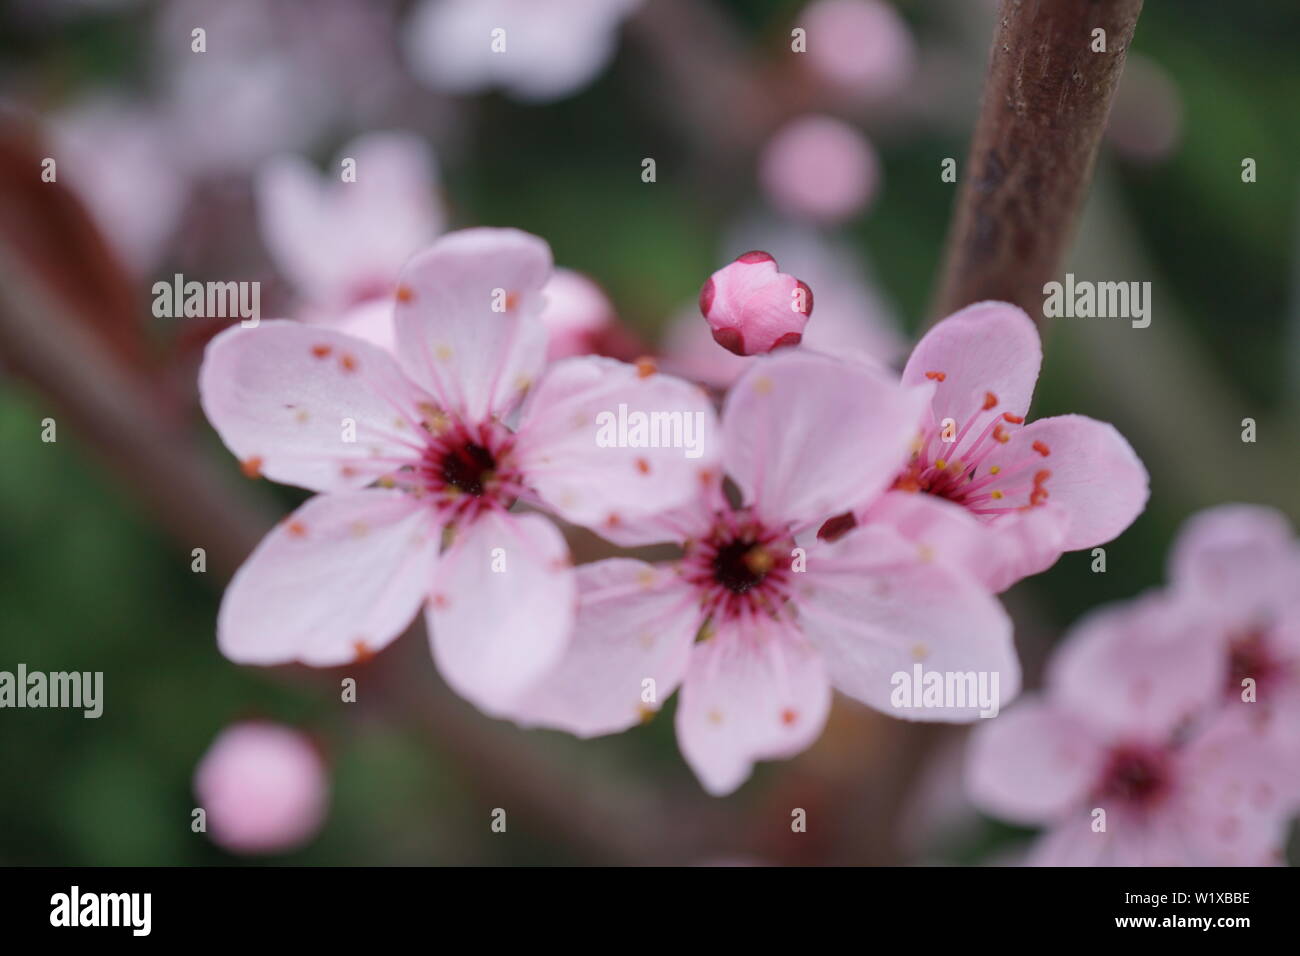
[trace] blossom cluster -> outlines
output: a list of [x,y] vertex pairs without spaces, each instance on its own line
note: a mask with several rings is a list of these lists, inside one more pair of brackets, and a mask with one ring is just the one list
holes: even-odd
[[[798,344],[801,335],[772,335],[782,309],[800,330],[813,306],[808,286],[776,271],[769,256],[749,255],[725,270],[761,269],[755,276],[715,275],[701,301],[709,322],[724,314],[737,341],[763,341],[772,352],[750,356],[720,404],[702,385],[660,371],[650,357],[631,363],[589,354],[556,358],[547,341],[553,262],[545,241],[515,230],[477,228],[446,234],[412,257],[370,305],[370,334],[360,338],[338,323],[275,321],[226,330],[209,344],[198,383],[205,413],[247,473],[318,492],[269,534],[234,578],[220,609],[217,638],[224,653],[238,663],[340,665],[366,659],[397,638],[423,608],[436,664],[449,685],[488,714],[585,736],[618,732],[650,718],[679,687],[676,726],[682,752],[707,790],[724,795],[745,782],[756,761],[788,757],[811,745],[824,727],[833,688],[898,718],[970,722],[989,709],[974,701],[898,700],[895,677],[918,665],[942,675],[996,675],[993,712],[1016,696],[1021,678],[1010,622],[994,594],[1071,551],[1109,541],[1141,512],[1147,496],[1147,474],[1126,441],[1110,426],[1078,415],[1025,421],[1040,361],[1038,333],[1024,312],[1003,303],[978,303],[943,321],[921,340],[900,375],[863,357],[830,355]],[[621,555],[574,567],[564,531],[585,527],[621,548],[673,543],[678,557],[659,564]]]
[[1045,691],[1019,701],[1006,715],[976,731],[967,768],[970,794],[989,813],[1018,823],[1046,828],[1027,859],[1038,865],[1264,865],[1282,862],[1287,825],[1300,807],[1300,660],[1300,548],[1285,517],[1271,509],[1250,505],[1222,505],[1190,518],[1171,551],[1168,586],[1127,602],[1095,610],[1075,627],[1051,662]]

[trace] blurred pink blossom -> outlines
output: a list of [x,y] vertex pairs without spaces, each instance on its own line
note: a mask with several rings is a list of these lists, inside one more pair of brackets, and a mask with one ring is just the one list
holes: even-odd
[[[971,720],[974,708],[897,708],[891,699],[892,675],[922,660],[939,669],[999,672],[1002,700],[1014,698],[1020,677],[1008,620],[998,603],[958,570],[931,561],[886,526],[861,527],[831,544],[805,538],[829,515],[852,503],[864,503],[887,487],[925,406],[930,388],[905,389],[873,369],[799,349],[787,349],[754,359],[723,405],[723,465],[690,504],[661,516],[601,529],[603,536],[626,546],[673,540],[686,550],[680,562],[657,565],[620,557],[578,567],[579,605],[572,644],[560,664],[512,709],[519,723],[561,728],[584,737],[623,731],[649,717],[680,686],[675,728],[683,754],[706,789],[717,796],[732,792],[748,778],[754,761],[791,757],[820,736],[829,709],[832,686],[887,713],[920,720]],[[738,487],[741,503],[733,507],[723,491],[723,473]]]
[[[280,272],[289,278],[302,301],[304,319],[327,323],[389,349],[394,341],[390,314],[399,271],[410,256],[433,240],[445,228],[446,214],[435,193],[438,181],[436,160],[425,142],[411,133],[368,133],[345,146],[329,172],[321,173],[299,156],[280,156],[264,165],[256,180],[259,219],[265,243]],[[352,159],[354,179],[343,179],[343,161]]]
[[547,101],[569,96],[586,86],[612,60],[618,40],[618,28],[642,0],[422,0],[407,23],[404,41],[408,61],[418,77],[433,88],[452,93],[478,93],[496,87],[523,101]]
[[1221,706],[1226,659],[1210,638],[1214,624],[1194,604],[1155,592],[1134,601],[1097,610],[1076,625],[1050,664],[1046,692],[1034,695],[976,731],[969,756],[968,785],[973,798],[986,812],[1014,822],[1048,828],[1028,860],[1039,865],[1261,865],[1280,861],[1286,823],[1300,794],[1300,765],[1282,760],[1250,727],[1244,715]]
[[[549,509],[572,523],[593,527],[639,520],[693,496],[713,441],[709,398],[697,386],[605,358],[564,359],[546,370],[542,291],[553,265],[544,241],[516,230],[473,229],[449,234],[410,260],[397,281],[394,354],[333,330],[277,321],[225,331],[209,344],[198,382],[204,411],[247,473],[319,491],[267,536],[233,578],[217,619],[220,648],[240,663],[271,664],[296,660],[323,667],[364,659],[396,638],[425,603],[435,662],[452,687],[488,712],[498,712],[558,660],[569,639],[575,604],[575,579],[564,537],[546,517],[509,511],[517,501]],[[667,446],[601,445],[596,424],[602,413],[625,408],[641,414],[668,409],[699,420],[699,458]]]
[[1165,161],[1174,155],[1181,143],[1184,109],[1180,92],[1172,76],[1157,62],[1138,53],[1130,52],[1125,63],[1124,70],[1108,119],[1105,138],[1125,158],[1135,163],[1151,165]]
[[859,130],[839,120],[825,116],[805,116],[792,121],[777,131],[763,148],[759,158],[758,179],[767,199],[777,211],[794,219],[824,225],[840,223],[854,217],[866,207],[878,189],[880,177],[879,161],[871,144]]
[[101,232],[133,272],[142,275],[158,264],[180,219],[189,191],[185,177],[169,160],[167,130],[156,115],[143,106],[105,97],[82,102],[60,113],[53,121],[58,180],[72,189],[87,206]]
[[1197,630],[1211,642],[1224,667],[1224,698],[1229,709],[1244,717],[1250,727],[1300,767],[1300,548],[1287,517],[1274,509],[1244,504],[1228,504],[1197,513],[1184,526],[1171,551],[1170,589],[1182,601],[1193,607],[1209,627]]
[[597,283],[585,275],[570,269],[556,268],[543,291],[546,302],[540,317],[548,333],[548,358],[552,360],[562,358],[599,352],[601,340],[617,326],[617,316],[612,303]]
[[807,60],[812,69],[828,83],[845,93],[868,100],[884,100],[898,95],[911,79],[915,69],[916,51],[910,29],[891,4],[877,0],[817,0],[804,8],[795,23],[807,31]]
[[324,764],[308,737],[291,728],[271,723],[250,721],[229,726],[218,735],[196,768],[193,787],[200,807],[205,810],[208,833],[212,841],[235,854],[259,854],[291,851],[314,837],[323,822],[328,802],[328,781]]
[[[161,7],[153,38],[163,94],[159,107],[169,116],[174,160],[196,176],[243,175],[277,152],[307,150],[331,128],[372,122],[376,109],[391,98],[401,79],[389,47],[393,26],[383,5],[354,0],[173,0]],[[205,53],[193,51],[193,30],[204,29]]]

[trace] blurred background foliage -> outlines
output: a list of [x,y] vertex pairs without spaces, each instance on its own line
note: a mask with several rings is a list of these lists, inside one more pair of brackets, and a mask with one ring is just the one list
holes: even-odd
[[[428,735],[374,709],[355,714],[337,703],[336,678],[297,685],[225,662],[215,648],[214,623],[220,592],[213,577],[190,573],[189,547],[156,528],[133,491],[112,477],[72,428],[60,427],[57,445],[39,441],[39,421],[55,412],[48,399],[12,377],[0,380],[0,669],[104,670],[107,706],[96,722],[75,711],[0,711],[0,864],[212,864],[234,860],[190,829],[192,768],[218,730],[232,720],[258,714],[310,729],[330,758],[333,774],[332,812],[320,837],[300,852],[270,859],[295,863],[562,862],[583,858],[557,834],[520,827],[507,842],[490,834],[484,796],[467,785],[459,761],[432,744]],[[1146,167],[1103,152],[1099,175],[1114,188],[1120,214],[1104,224],[1138,245],[1156,272],[1112,277],[1156,280],[1154,325],[1177,318],[1244,414],[1279,423],[1259,438],[1289,476],[1290,497],[1266,502],[1300,518],[1296,437],[1300,183],[1300,6],[1275,0],[1185,0],[1146,4],[1134,48],[1168,69],[1183,101],[1183,143],[1169,159]],[[578,95],[547,105],[518,104],[497,94],[462,99],[446,145],[433,136],[455,225],[510,224],[546,237],[559,261],[600,280],[626,320],[649,340],[719,263],[721,235],[755,200],[752,163],[728,165],[725,182],[699,174],[701,143],[679,118],[681,104],[657,96],[661,76],[652,53],[625,30],[615,64]],[[883,190],[868,213],[847,228],[912,337],[924,322],[955,190],[936,175],[941,157],[965,155],[969,127],[924,121],[870,132],[883,160]],[[1167,547],[1180,520],[1207,505],[1177,474],[1215,470],[1228,479],[1258,467],[1247,452],[1226,461],[1199,456],[1201,420],[1160,422],[1178,438],[1185,457],[1161,467],[1135,438],[1155,477],[1151,508],[1108,551],[1108,573],[1089,573],[1090,555],[1076,552],[1009,594],[1009,605],[1049,642],[1086,609],[1160,584]],[[21,4],[0,15],[0,72],[7,89],[42,112],[89,88],[143,88],[148,82],[148,3],[54,19],[20,15]],[[616,738],[581,744],[552,734],[517,735],[535,752],[564,761],[578,788],[587,776],[634,774],[635,785],[679,792],[684,812],[714,812],[680,763],[668,711],[650,725]],[[1131,437],[1151,395],[1165,387],[1158,378],[1132,380],[1124,394],[1108,393],[1077,351],[1056,349],[1051,331],[1034,417],[1072,410],[1110,418]],[[766,766],[722,808],[753,807],[796,780],[817,787],[827,755],[852,762],[873,746],[832,723],[825,742],[795,762]],[[781,52],[801,6],[796,0],[713,0],[756,60]],[[1022,833],[978,820],[945,840],[924,842],[914,858],[960,863],[996,858]],[[965,48],[980,63],[990,34],[973,42],[951,2],[899,2],[920,43]],[[397,650],[418,679],[437,683],[426,651],[408,637]],[[957,115],[974,122],[978,88],[954,89]],[[790,860],[791,852],[757,838],[738,854]],[[341,130],[314,150],[324,163],[355,130]],[[248,231],[237,254],[253,262],[262,257],[256,232]],[[1239,164],[1246,155],[1258,161],[1258,183],[1242,184]],[[295,493],[260,485],[256,492],[287,507]],[[640,182],[640,160],[657,158],[658,183]],[[163,339],[175,333],[149,318],[143,293],[140,319]],[[213,469],[232,469],[233,461],[212,441]],[[1144,333],[1134,333],[1124,347],[1145,349]]]

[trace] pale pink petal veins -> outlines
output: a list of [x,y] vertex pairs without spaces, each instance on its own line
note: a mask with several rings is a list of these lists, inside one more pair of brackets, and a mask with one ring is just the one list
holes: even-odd
[[[825,658],[828,675],[837,689],[889,715],[914,720],[963,722],[978,719],[982,710],[999,710],[1020,692],[1020,669],[1012,638],[1012,625],[1001,605],[971,578],[934,559],[928,547],[907,542],[886,526],[866,526],[849,532],[834,543],[819,542],[808,549],[806,570],[797,586],[800,627]],[[984,676],[990,707],[978,703],[976,686],[963,700],[945,700],[941,707],[927,707],[913,697],[894,696],[901,675],[911,678],[919,664],[923,672]]]
[[706,790],[717,797],[731,793],[748,778],[756,761],[787,758],[805,750],[820,735],[829,711],[831,691],[819,654],[792,627],[760,617],[744,627],[730,622],[693,648],[675,719],[680,749]]
[[505,715],[521,695],[558,663],[569,641],[575,615],[576,581],[564,538],[549,520],[539,515],[486,511],[466,526],[457,529],[453,543],[440,560],[428,612],[428,622],[434,658],[440,672],[454,690],[488,713]]
[[903,389],[874,369],[801,350],[789,350],[757,359],[729,392],[723,412],[725,470],[761,517],[800,528],[866,504],[889,485],[906,453],[930,396],[927,388]]
[[1083,805],[1103,769],[1104,753],[1102,743],[1087,724],[1038,697],[1027,698],[994,719],[979,723],[971,736],[966,766],[967,788],[972,799],[983,811],[1018,824],[1048,824]]
[[474,228],[448,234],[410,260],[398,279],[395,325],[399,362],[410,377],[435,395],[445,409],[469,423],[507,415],[536,380],[546,360],[546,331],[539,317],[543,306],[542,289],[552,270],[551,252],[544,241],[516,229]]
[[670,568],[623,558],[613,558],[577,567],[579,605],[571,644],[562,659],[511,711],[520,724],[554,727],[585,737],[624,731],[651,717],[680,684],[690,658],[692,643],[701,623],[696,595]]
[[[1112,425],[1079,415],[1065,415],[1038,420],[1008,433],[1008,440],[984,459],[985,470],[1000,467],[1003,475],[988,486],[988,490],[1001,490],[1005,496],[999,503],[1005,508],[1033,503],[1035,487],[1047,489],[1045,499],[1068,510],[1070,521],[1061,544],[1064,551],[1086,549],[1110,541],[1124,531],[1143,510],[1149,496],[1149,479],[1145,468],[1127,441]],[[1041,482],[1035,477],[1045,471]]]
[[526,480],[546,505],[568,521],[597,529],[680,507],[697,497],[704,481],[716,475],[721,450],[715,414],[709,396],[696,385],[608,358],[585,356],[561,360],[550,367],[525,405],[518,429],[517,457]]
[[408,626],[424,600],[437,558],[439,532],[430,510],[410,496],[394,490],[370,489],[316,496],[305,503],[267,535],[236,574],[224,596],[218,618],[218,643],[223,655],[238,663],[269,665],[297,661],[316,666],[333,666],[363,659],[387,645]]
[[1042,360],[1041,342],[1032,320],[1018,307],[1000,302],[982,302],[967,307],[938,323],[916,345],[902,375],[903,384],[919,384],[933,380],[937,385],[932,405],[935,425],[950,417],[960,429],[985,406],[988,394],[996,396],[997,409],[1023,418],[1029,407]]
[[423,444],[418,434],[419,404],[429,399],[404,376],[393,357],[372,345],[336,331],[288,321],[262,321],[257,327],[228,329],[209,342],[199,374],[199,394],[205,414],[229,449],[238,457],[249,475],[261,474],[275,481],[321,491],[361,487],[405,463],[419,461]]

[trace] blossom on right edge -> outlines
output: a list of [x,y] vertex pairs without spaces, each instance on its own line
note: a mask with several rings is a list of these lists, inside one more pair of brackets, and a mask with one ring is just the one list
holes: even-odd
[[1150,494],[1147,471],[1130,445],[1112,425],[1073,413],[1024,423],[1043,358],[1038,333],[1031,319],[1019,308],[1002,302],[983,302],[966,307],[937,324],[918,342],[902,374],[903,385],[934,383],[934,398],[910,452],[903,460],[892,489],[854,519],[891,523],[912,540],[927,539],[947,559],[967,568],[995,593],[1052,566],[1064,552],[1091,548],[1110,541],[1126,529],[1143,510]]
[[1162,591],[1098,610],[1077,624],[1049,666],[1046,692],[1024,697],[1014,708],[975,731],[968,756],[967,789],[977,806],[998,818],[1046,829],[1027,859],[1031,865],[1074,866],[1263,865],[1281,862],[1289,818],[1294,814],[1300,792],[1300,767],[1253,730],[1246,715],[1221,705],[1226,660],[1213,637],[1216,623],[1197,605]]

